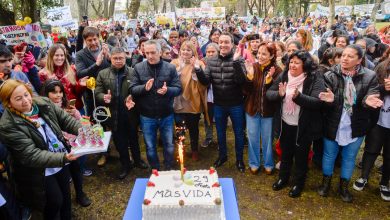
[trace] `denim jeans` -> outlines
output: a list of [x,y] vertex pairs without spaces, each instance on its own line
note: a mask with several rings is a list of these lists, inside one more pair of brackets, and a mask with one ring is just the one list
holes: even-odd
[[[359,137],[356,141],[345,146],[342,146],[341,158],[341,172],[340,177],[345,179],[350,180],[354,170],[355,166],[355,160],[358,152],[363,141],[364,137]],[[324,151],[322,164],[323,174],[329,176],[333,174],[334,167],[335,161],[339,151],[340,147],[336,141],[330,140],[324,137]]]
[[272,131],[273,117],[263,117],[258,114],[252,116],[246,113],[246,121],[248,140],[248,146],[249,166],[255,169],[259,168],[261,164],[260,153],[260,137],[261,139],[261,144],[264,164],[264,168],[273,169],[274,167],[272,143],[273,138],[272,135]]
[[163,143],[163,148],[164,164],[166,169],[172,168],[174,160],[173,129],[174,115],[172,114],[168,116],[163,118],[152,118],[146,117],[141,115],[140,117],[142,130],[143,131],[144,141],[146,146],[147,158],[150,165],[153,169],[160,169],[160,165],[156,147],[157,131],[158,129],[160,132],[160,137]]
[[219,148],[219,158],[227,157],[226,134],[227,124],[227,120],[230,115],[233,126],[234,133],[235,137],[235,142],[236,160],[243,160],[244,138],[244,109],[243,105],[233,106],[222,106],[214,105],[214,114],[217,132],[217,136]]

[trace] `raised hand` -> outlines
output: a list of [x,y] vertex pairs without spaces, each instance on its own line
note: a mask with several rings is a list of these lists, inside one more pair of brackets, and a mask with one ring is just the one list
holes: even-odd
[[90,77],[87,76],[82,78],[79,80],[79,85],[85,87],[88,79]]
[[129,110],[135,106],[135,102],[133,100],[131,95],[130,95],[126,98],[125,103],[125,105],[127,108]]
[[273,77],[273,76],[275,73],[275,68],[276,67],[272,66],[269,71],[267,75],[267,77]]
[[285,82],[283,83],[279,83],[279,93],[280,97],[284,97],[286,95],[286,91],[287,83]]
[[96,65],[99,66],[103,63],[104,56],[103,51],[103,49],[98,55],[96,61]]
[[245,66],[247,74],[248,81],[249,80],[253,80],[254,76],[254,70],[253,66],[250,62],[246,60],[245,62]]
[[334,93],[328,88],[327,87],[326,92],[321,92],[319,95],[319,99],[325,102],[330,103],[334,102]]
[[145,85],[145,89],[146,91],[150,91],[151,87],[152,88],[154,81],[153,77],[152,79],[149,79]]
[[110,90],[109,91],[108,89],[107,94],[104,94],[103,99],[106,104],[109,104],[111,102],[111,98],[112,98]]
[[167,88],[166,83],[165,81],[163,87],[157,90],[157,93],[161,95],[165,95],[167,91]]
[[294,91],[293,97],[291,98],[295,98],[294,99],[298,96],[300,92],[299,91],[297,86]]
[[383,101],[380,99],[379,100],[380,95],[378,94],[371,94],[373,95],[368,95],[365,101],[366,105],[370,106],[371,107],[376,109],[377,108],[381,107],[383,105]]
[[386,79],[384,79],[385,90],[387,91],[390,91],[390,77]]

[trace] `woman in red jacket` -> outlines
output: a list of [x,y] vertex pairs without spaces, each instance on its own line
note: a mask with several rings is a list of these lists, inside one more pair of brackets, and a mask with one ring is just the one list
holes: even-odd
[[65,47],[61,44],[54,44],[48,51],[46,67],[39,72],[40,79],[43,84],[47,79],[55,79],[59,80],[63,83],[65,90],[66,95],[69,100],[76,99],[76,107],[79,111],[83,112],[83,104],[81,98],[82,93],[85,88],[87,77],[78,80],[74,69],[70,65],[66,57],[66,51]]

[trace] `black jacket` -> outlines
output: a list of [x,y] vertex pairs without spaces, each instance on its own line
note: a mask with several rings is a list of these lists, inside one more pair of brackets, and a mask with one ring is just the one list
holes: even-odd
[[[364,67],[361,67],[356,75],[352,79],[355,85],[357,97],[356,102],[352,107],[351,124],[353,138],[357,137],[361,137],[365,135],[370,127],[370,109],[365,105],[365,101],[368,95],[375,94],[379,94],[379,87],[377,78],[374,72]],[[343,96],[345,86],[344,79],[342,75],[340,65],[333,66],[329,72],[325,73],[324,78],[326,87],[331,89],[334,94],[334,102],[330,104],[325,113],[325,137],[332,140],[335,140],[342,114],[344,101]]]
[[212,84],[213,88],[214,104],[221,106],[236,106],[242,104],[244,100],[242,90],[243,85],[246,81],[246,71],[243,59],[233,61],[233,54],[231,53],[224,57],[220,55],[218,57],[214,57],[207,60],[207,64],[205,70],[199,69],[196,70],[197,77],[202,84],[207,85]]
[[110,63],[107,59],[103,59],[102,65],[98,66],[96,64],[96,60],[92,54],[86,46],[85,48],[81,50],[76,53],[76,63],[77,77],[80,79],[86,76],[92,77],[96,78],[98,73],[102,70],[108,67],[110,67]]
[[[324,103],[318,98],[320,93],[321,92],[325,91],[324,81],[322,76],[317,73],[310,73],[304,81],[302,92],[293,100],[296,104],[300,106],[300,109],[298,125],[298,133],[296,139],[297,146],[302,143],[307,143],[319,138],[322,137],[322,127],[323,127],[321,111],[320,111]],[[277,111],[276,120],[280,122],[275,129],[279,131],[279,133],[283,129],[281,121],[282,108],[283,102],[284,97],[280,97],[278,90],[279,90],[279,83],[288,82],[288,73],[285,71],[272,85],[267,91],[266,96],[269,100],[274,101],[279,101],[281,102],[279,111]]]
[[[147,60],[136,65],[132,74],[131,75],[131,80],[129,89],[137,104],[141,115],[152,118],[163,118],[173,113],[173,103],[174,97],[180,95],[182,89],[180,80],[177,72],[175,66],[164,61],[160,60],[159,64],[151,65]],[[162,95],[158,94],[157,90],[163,86],[165,81],[168,89],[166,94]],[[146,91],[145,86],[148,80],[154,78],[154,83],[150,91]]]
[[[139,114],[137,109],[137,105],[133,107],[129,112],[125,105],[125,101],[129,94],[130,77],[132,76],[133,69],[125,65],[124,69],[118,70],[111,67],[107,68],[99,72],[96,82],[96,90],[95,88],[96,100],[97,102],[107,106],[110,109],[111,115],[108,122],[109,122],[110,127],[113,131],[117,131],[118,125],[120,123],[133,123],[138,124]],[[111,101],[109,104],[104,103],[104,95],[107,94],[108,90],[110,90],[112,96]],[[117,74],[120,72],[122,74]]]

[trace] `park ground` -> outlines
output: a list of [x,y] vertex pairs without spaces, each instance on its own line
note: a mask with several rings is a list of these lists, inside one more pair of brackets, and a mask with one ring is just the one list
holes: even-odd
[[[240,214],[242,220],[272,219],[367,219],[371,220],[378,219],[390,219],[390,202],[385,202],[380,198],[378,186],[380,176],[374,167],[369,184],[363,192],[353,191],[351,182],[351,191],[355,200],[350,204],[342,202],[337,193],[339,177],[339,169],[336,169],[333,181],[331,195],[326,198],[321,197],[315,192],[322,179],[322,171],[312,164],[309,171],[304,192],[300,198],[294,199],[288,197],[289,188],[277,192],[273,191],[271,186],[277,177],[277,172],[270,176],[263,173],[254,176],[247,171],[243,174],[238,172],[235,166],[234,145],[234,136],[230,126],[228,132],[229,161],[218,169],[218,176],[223,177],[233,178],[236,186],[238,203]],[[116,151],[112,147],[111,155],[103,169],[96,166],[97,156],[90,156],[88,162],[94,173],[91,177],[84,177],[84,189],[93,202],[90,207],[83,208],[73,202],[73,211],[74,219],[99,220],[122,219],[136,178],[149,178],[150,172],[143,170],[135,169],[123,180],[116,179],[120,165]],[[208,148],[200,148],[200,161],[194,163],[190,158],[186,158],[185,165],[188,170],[207,169],[212,165],[218,154],[217,146],[213,145]],[[146,160],[144,143],[140,132],[140,141],[143,158]],[[351,180],[355,180],[359,177],[360,171],[357,167]],[[390,24],[390,22],[377,23],[377,29]],[[201,125],[200,140],[204,138],[203,126]],[[363,150],[361,149],[356,163],[360,161]],[[376,166],[381,165],[381,158],[377,158]],[[247,161],[247,148],[245,148],[245,161]],[[160,159],[162,158],[161,146],[159,147]]]
[[[293,199],[288,196],[289,187],[277,192],[273,191],[271,186],[277,177],[277,172],[270,176],[263,173],[254,176],[248,172],[239,173],[235,167],[234,144],[234,136],[230,126],[228,130],[229,161],[217,170],[220,177],[233,178],[236,186],[238,203],[241,219],[245,220],[266,219],[382,219],[390,219],[390,203],[382,200],[379,195],[378,185],[380,178],[376,168],[373,170],[369,184],[363,192],[354,191],[351,184],[351,190],[355,200],[350,204],[342,202],[337,193],[339,178],[339,169],[336,169],[331,192],[329,197],[325,198],[319,196],[316,191],[322,179],[322,172],[315,165],[311,165],[303,194],[300,198]],[[83,208],[73,202],[73,211],[74,219],[82,219],[95,220],[122,219],[136,178],[146,178],[150,176],[150,171],[135,169],[123,180],[116,179],[120,165],[117,152],[112,148],[107,164],[101,168],[96,165],[97,156],[90,156],[88,163],[94,172],[92,176],[84,178],[84,189],[93,202],[90,207]],[[207,148],[200,148],[200,161],[194,163],[188,156],[185,160],[185,166],[190,170],[207,169],[212,165],[218,154],[217,146],[213,145]],[[145,147],[140,133],[140,143],[143,150],[142,155],[145,159]],[[357,180],[360,170],[356,167],[352,180]],[[203,126],[201,126],[201,140],[204,136]],[[377,159],[376,167],[381,164],[381,158]],[[162,148],[158,146],[160,156],[162,160]],[[361,160],[362,148],[356,162]],[[247,147],[245,147],[245,161],[247,161]]]

